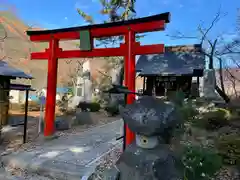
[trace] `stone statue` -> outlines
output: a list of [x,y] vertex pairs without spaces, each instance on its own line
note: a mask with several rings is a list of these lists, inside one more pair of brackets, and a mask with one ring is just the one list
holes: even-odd
[[174,129],[181,121],[178,116],[176,107],[172,102],[168,102],[149,96],[144,96],[132,104],[120,109],[123,119],[128,126],[136,135],[136,141],[127,147],[118,160],[115,167],[105,172],[103,179],[108,180],[179,180],[183,179],[178,171],[177,165],[178,163],[168,146]]

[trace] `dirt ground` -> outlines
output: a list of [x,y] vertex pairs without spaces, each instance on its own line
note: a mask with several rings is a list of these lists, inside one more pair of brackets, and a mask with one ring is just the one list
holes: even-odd
[[[28,114],[27,135],[27,143],[23,145],[23,129],[24,131],[23,125],[17,126],[16,127],[8,126],[3,127],[2,132],[1,138],[0,153],[5,154],[7,154],[20,149],[24,149],[26,150],[42,144],[44,141],[42,137],[43,135],[39,135],[38,132],[38,125],[40,113],[41,112],[38,111],[34,112],[29,112]],[[68,135],[81,132],[89,128],[105,124],[116,120],[120,118],[121,117],[107,117],[104,113],[100,112],[96,112],[98,113],[92,113],[91,116],[93,120],[92,120],[90,124],[84,124],[71,127],[69,130],[61,131],[57,131],[56,134],[58,136],[68,136]],[[12,109],[9,113],[10,118],[11,117],[18,118],[24,118],[24,113],[19,111],[12,111]],[[58,111],[56,115],[59,115]]]

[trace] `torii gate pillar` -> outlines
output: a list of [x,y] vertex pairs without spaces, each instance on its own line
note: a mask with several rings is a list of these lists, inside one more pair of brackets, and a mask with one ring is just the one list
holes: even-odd
[[[124,58],[125,62],[124,61],[125,67],[125,77],[124,79],[126,80],[125,85],[130,90],[134,92],[135,92],[135,82],[136,72],[135,68],[136,64],[135,55],[133,51],[133,43],[135,43],[135,33],[131,30],[130,29],[128,33],[125,37],[125,42],[127,46],[128,50]],[[125,132],[126,138],[126,145],[130,144],[135,138],[135,134],[131,131],[130,131],[128,127],[124,127],[126,128]],[[134,102],[135,98],[135,94],[129,94],[127,97],[127,104],[130,104]]]
[[47,92],[46,105],[45,109],[46,109],[45,115],[45,119],[44,136],[51,136],[54,134],[55,130],[55,121],[54,123],[55,118],[55,114],[56,98],[56,89],[57,79],[58,63],[57,52],[59,48],[59,40],[52,37],[49,43],[48,71],[47,82]]

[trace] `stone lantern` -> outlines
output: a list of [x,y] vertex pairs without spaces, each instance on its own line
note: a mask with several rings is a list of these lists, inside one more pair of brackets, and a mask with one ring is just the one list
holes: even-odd
[[136,135],[136,141],[129,145],[121,155],[117,162],[115,167],[105,173],[104,179],[109,180],[181,180],[181,174],[179,174],[177,166],[178,162],[169,148],[169,144],[174,128],[181,122],[177,113],[177,109],[173,103],[165,101],[149,96],[144,96],[130,105],[128,105],[120,110],[122,116],[124,121],[128,126]]

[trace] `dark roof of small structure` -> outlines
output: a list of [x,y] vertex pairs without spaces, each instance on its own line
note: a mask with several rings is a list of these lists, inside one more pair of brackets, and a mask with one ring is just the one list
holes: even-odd
[[137,61],[136,70],[138,72],[140,76],[147,75],[160,75],[164,76],[171,75],[186,75],[193,74],[194,70],[203,70],[205,67],[205,56],[202,52],[201,54],[201,49],[200,45],[195,45],[191,46],[184,46],[166,47],[165,49],[165,53],[163,54],[145,55],[141,55]]
[[31,88],[31,86],[30,85],[16,84],[10,84],[10,90],[16,90],[23,91],[27,90],[31,91],[35,91],[35,89]]
[[6,62],[1,60],[0,63],[0,76],[6,76],[14,78],[19,78],[32,79],[32,76],[27,74],[20,70],[10,67]]

